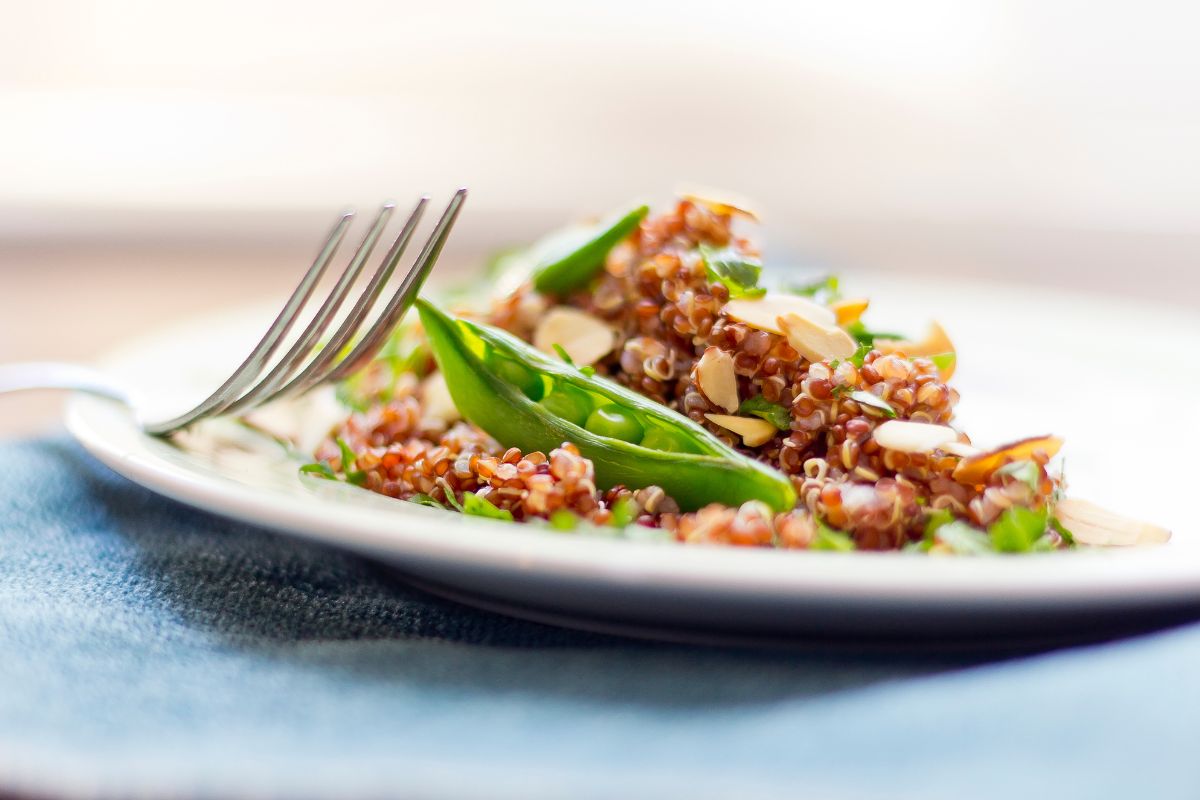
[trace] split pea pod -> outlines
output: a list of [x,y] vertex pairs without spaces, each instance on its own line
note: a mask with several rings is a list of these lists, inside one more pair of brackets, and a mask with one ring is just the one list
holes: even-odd
[[732,449],[696,423],[607,379],[586,375],[572,365],[551,358],[502,330],[450,316],[420,298],[417,303],[423,326],[452,397],[462,415],[505,445],[546,452],[571,441],[594,463],[597,485],[603,489],[619,484],[635,489],[658,484],[685,510],[693,510],[712,502],[735,506],[749,500],[760,500],[779,512],[792,509],[797,499],[788,477]]

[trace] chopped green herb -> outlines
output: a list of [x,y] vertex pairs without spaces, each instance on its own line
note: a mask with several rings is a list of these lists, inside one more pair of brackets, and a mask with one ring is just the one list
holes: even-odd
[[761,395],[757,395],[742,402],[738,410],[741,415],[750,414],[761,418],[773,424],[778,430],[785,431],[790,430],[792,418],[791,411],[782,405],[769,402]]
[[333,480],[337,480],[337,475],[329,465],[323,462],[305,464],[298,469],[302,474],[312,474],[326,479]]
[[718,249],[701,243],[699,250],[704,263],[709,281],[720,283],[728,289],[731,298],[747,297],[751,298],[763,296],[767,290],[756,285],[763,266],[758,259],[742,255],[729,247]]
[[810,549],[845,552],[853,551],[855,547],[853,540],[847,533],[830,527],[824,521],[814,517],[817,527],[816,535],[810,545]]
[[1075,538],[1072,532],[1068,529],[1063,524],[1055,515],[1051,515],[1049,519],[1049,527],[1056,532],[1068,546],[1075,546]]
[[837,384],[831,391],[832,397],[838,398],[844,396],[853,391],[853,387],[846,384]]
[[513,522],[513,515],[507,510],[498,508],[487,500],[472,492],[464,492],[462,502],[458,501],[453,492],[447,491],[447,500],[455,509],[466,515],[475,516]]
[[871,407],[883,412],[884,416],[893,419],[897,417],[897,414],[890,404],[884,400],[869,392],[861,390],[857,390],[850,393],[848,397],[861,405]]
[[995,471],[997,475],[1011,476],[1024,483],[1036,493],[1039,488],[1041,480],[1041,473],[1037,464],[1031,460],[1019,460],[1006,465]]
[[1036,549],[1043,549],[1036,546],[1046,532],[1048,520],[1048,512],[1044,509],[1037,511],[1018,506],[1008,508],[987,530],[993,549],[999,552],[1015,553],[1026,552]]
[[955,518],[952,512],[948,509],[943,508],[934,510],[929,513],[926,519],[926,525],[924,531],[924,535],[927,540],[932,540],[939,530],[943,527],[953,522]]
[[559,509],[552,514],[549,519],[549,524],[552,529],[560,531],[570,531],[574,530],[579,526],[580,518],[570,511],[565,509]]
[[835,370],[841,365],[841,359],[836,358],[829,362],[829,366],[830,370]]
[[929,357],[939,371],[944,372],[953,368],[956,363],[956,353],[952,352],[937,354]]
[[341,471],[346,477],[346,481],[352,484],[361,486],[366,482],[366,471],[351,469],[356,465],[357,457],[347,443],[339,437],[335,441],[340,451],[341,465]]
[[791,285],[784,287],[784,291],[793,294],[808,297],[821,302],[827,305],[841,298],[839,279],[836,275],[829,275],[807,284]]
[[878,340],[902,340],[906,338],[903,334],[879,331],[873,331],[868,329],[860,320],[845,326],[845,330],[861,344],[872,345]]
[[405,499],[407,501],[419,505],[441,509],[445,510],[445,506],[428,494],[419,493]]
[[986,533],[961,520],[954,520],[938,528],[935,534],[935,542],[947,548],[954,553],[962,555],[985,555],[992,552],[992,545]]
[[610,522],[611,527],[621,528],[625,527],[636,519],[638,508],[637,504],[632,498],[626,497],[618,500],[612,508],[612,516]]
[[860,369],[864,366],[866,356],[871,352],[873,348],[870,344],[864,343],[860,343],[855,353],[847,360],[857,368]]

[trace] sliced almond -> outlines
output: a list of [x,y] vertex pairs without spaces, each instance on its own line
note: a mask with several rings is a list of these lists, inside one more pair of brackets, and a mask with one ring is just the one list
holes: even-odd
[[708,347],[698,362],[696,380],[701,391],[709,401],[731,413],[736,412],[739,406],[739,400],[734,363],[729,353],[717,347]]
[[889,420],[874,430],[873,437],[878,445],[884,449],[913,454],[928,454],[958,440],[958,432],[949,427],[935,424],[895,420]]
[[[954,344],[940,323],[933,321],[924,338],[920,340],[875,340],[874,348],[884,353],[894,353],[899,352],[910,357],[928,357],[956,352]],[[943,367],[938,367],[942,381],[950,380],[956,368],[956,359],[952,359]]]
[[425,379],[420,386],[418,392],[424,415],[440,420],[448,424],[460,420],[462,416],[453,400],[442,372],[436,372]]
[[1052,436],[1042,436],[1025,439],[964,458],[958,465],[953,474],[953,478],[960,483],[971,485],[982,485],[998,469],[1008,463],[1028,459],[1039,451],[1052,459],[1059,451],[1064,443],[1063,438]]
[[1161,527],[1115,514],[1087,500],[1068,498],[1059,502],[1055,508],[1055,516],[1072,534],[1077,543],[1095,546],[1127,546],[1161,544],[1170,540],[1171,532]]
[[771,423],[756,417],[746,417],[718,414],[705,414],[706,419],[741,436],[744,444],[749,447],[757,447],[773,439],[778,432],[777,428]]
[[821,324],[795,314],[785,314],[778,319],[778,323],[787,338],[790,345],[811,362],[817,362],[832,358],[844,359],[852,357],[857,349],[857,343],[846,331],[835,326]]
[[869,307],[869,300],[864,297],[837,301],[830,306],[835,316],[837,325],[844,326],[857,322]]
[[588,313],[566,306],[556,306],[548,311],[539,322],[533,337],[534,346],[550,355],[556,355],[555,345],[560,345],[574,363],[581,366],[593,364],[614,350],[615,332],[610,326]]
[[938,449],[947,454],[964,458],[979,455],[984,451],[973,445],[958,441],[952,441],[939,446]]
[[760,330],[782,335],[784,332],[777,321],[779,317],[788,314],[794,314],[825,326],[834,326],[836,322],[835,313],[826,307],[799,296],[769,292],[759,298],[740,298],[726,302],[723,308],[724,313],[730,317]]

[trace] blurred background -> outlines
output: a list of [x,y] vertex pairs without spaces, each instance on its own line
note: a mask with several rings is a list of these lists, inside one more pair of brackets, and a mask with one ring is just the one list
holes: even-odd
[[[288,3],[8,2],[0,41],[0,358],[91,358],[119,341],[177,316],[278,292],[303,269],[335,213],[347,204],[366,209],[389,197],[405,206],[424,190],[440,201],[461,184],[473,191],[443,266],[460,268],[500,245],[523,241],[574,216],[603,212],[634,197],[664,202],[679,184],[719,187],[752,198],[762,214],[769,260],[969,279],[1067,287],[1179,307],[1200,302],[1200,49],[1195,46],[1200,7],[1188,2],[975,1],[723,3],[509,1]],[[55,414],[44,398],[6,404],[0,432],[26,430]]]

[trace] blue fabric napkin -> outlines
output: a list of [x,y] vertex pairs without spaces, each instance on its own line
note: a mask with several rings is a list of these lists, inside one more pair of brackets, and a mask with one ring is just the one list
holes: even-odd
[[164,500],[112,474],[65,439],[0,444],[0,794],[81,797],[507,797],[1066,798],[1199,798],[1200,626],[1117,643],[989,664],[974,658],[800,650],[761,651],[658,645],[562,630],[476,611],[411,590],[355,557],[228,521]]

